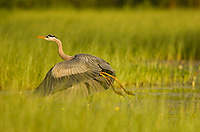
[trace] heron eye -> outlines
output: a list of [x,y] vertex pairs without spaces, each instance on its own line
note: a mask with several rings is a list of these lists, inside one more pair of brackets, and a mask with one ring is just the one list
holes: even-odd
[[47,38],[49,38],[48,34],[46,37]]

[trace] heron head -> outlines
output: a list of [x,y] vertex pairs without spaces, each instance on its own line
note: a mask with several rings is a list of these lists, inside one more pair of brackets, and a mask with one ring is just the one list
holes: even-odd
[[53,35],[48,35],[44,36],[37,36],[37,38],[42,38],[49,41],[55,41],[53,40],[57,39],[57,37]]

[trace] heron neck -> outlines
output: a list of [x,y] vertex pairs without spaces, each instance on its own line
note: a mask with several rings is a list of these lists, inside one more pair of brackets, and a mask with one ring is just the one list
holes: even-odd
[[63,60],[68,61],[72,59],[72,56],[66,55],[63,51],[62,46],[62,42],[60,40],[56,39],[55,41],[58,45],[58,53]]

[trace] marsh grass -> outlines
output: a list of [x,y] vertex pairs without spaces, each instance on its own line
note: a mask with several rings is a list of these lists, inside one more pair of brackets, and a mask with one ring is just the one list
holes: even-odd
[[[64,10],[56,10],[39,12],[37,11],[25,11],[1,12],[2,16],[0,24],[1,26],[0,34],[1,44],[1,68],[1,90],[32,90],[37,86],[50,68],[58,62],[62,61],[57,54],[57,48],[56,44],[38,39],[35,36],[39,35],[54,34],[63,41],[64,50],[67,54],[72,55],[79,53],[86,53],[98,56],[108,61],[117,72],[118,77],[124,85],[133,85],[137,86],[146,85],[166,85],[176,83],[192,84],[192,77],[199,78],[195,73],[199,72],[198,63],[195,68],[193,62],[199,59],[200,41],[199,35],[200,27],[198,20],[200,19],[198,10],[194,11],[186,11],[182,10],[176,11],[165,11],[161,10],[157,11],[153,10],[148,12],[135,10],[131,11],[116,11],[112,10],[108,11],[98,11],[88,10],[84,11]],[[185,61],[182,65],[181,60]],[[182,69],[178,68],[181,64]]]
[[1,100],[0,119],[2,123],[0,125],[0,130],[3,131],[100,131],[152,131],[195,131],[199,123],[199,103],[195,103],[191,100],[183,101],[184,99],[182,97],[182,101],[175,102],[166,101],[166,97],[154,97],[150,95],[140,95],[139,105],[136,103],[134,98],[129,97],[130,101],[129,101],[122,97],[117,96],[111,91],[107,91],[90,96],[86,98],[69,100],[46,98],[41,98],[37,99],[21,94],[6,95],[0,96]]
[[[199,23],[200,19],[199,10],[150,10],[146,11],[136,10],[81,10],[77,11],[73,10],[27,11],[15,10],[13,11],[0,11],[0,47],[1,58],[0,61],[0,88],[1,92],[0,97],[0,131],[103,131],[189,131],[196,131],[199,121],[199,97],[192,95],[199,92],[199,74],[200,68],[199,64],[200,50],[200,25]],[[57,54],[57,44],[38,39],[35,36],[53,34],[62,40],[65,53],[70,55],[74,55],[78,53],[85,53],[95,55],[108,61],[115,70],[118,78],[127,89],[135,90],[139,100],[139,104],[136,103],[134,97],[129,97],[130,103],[125,99],[114,94],[111,90],[81,99],[75,97],[70,100],[49,97],[36,99],[25,93],[31,91],[38,86],[49,69],[55,64],[62,61]],[[193,93],[190,98],[184,94],[171,99],[174,103],[167,102],[169,96],[163,96],[162,93]],[[157,87],[159,92],[163,87],[172,88],[171,90],[163,90],[159,95],[153,87]],[[188,89],[177,90],[174,86],[188,86]],[[145,95],[153,92],[156,96]],[[142,90],[145,86],[149,90]],[[114,87],[119,87],[116,83]]]

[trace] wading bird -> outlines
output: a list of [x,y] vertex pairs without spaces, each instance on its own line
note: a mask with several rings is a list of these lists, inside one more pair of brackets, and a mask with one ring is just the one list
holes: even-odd
[[46,75],[46,76],[39,86],[35,89],[34,93],[39,96],[45,96],[56,93],[57,92],[71,88],[75,85],[82,83],[86,86],[87,93],[90,94],[92,90],[93,91],[99,91],[98,89],[102,88],[104,90],[108,89],[113,83],[115,79],[118,82],[122,90],[121,91],[116,91],[114,87],[112,87],[115,93],[120,95],[125,96],[122,91],[123,90],[125,93],[136,96],[130,91],[127,91],[121,84],[118,80],[115,75],[115,70],[111,67],[109,63],[102,59],[98,57],[92,55],[84,54],[79,54],[72,56],[66,55],[63,51],[62,47],[62,43],[58,38],[53,35],[49,35],[45,36],[38,36],[36,37],[41,38],[49,41],[53,41],[57,43],[58,47],[58,53],[60,57],[65,61],[58,63],[50,69]]

